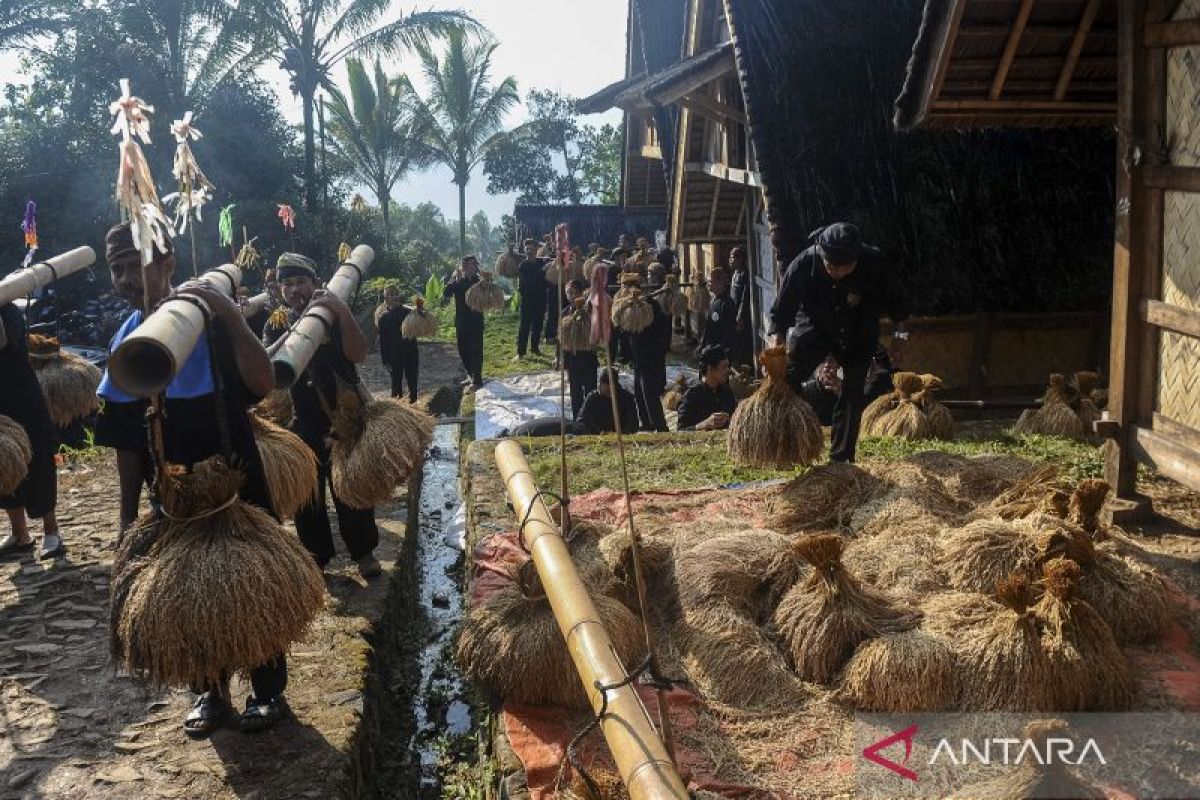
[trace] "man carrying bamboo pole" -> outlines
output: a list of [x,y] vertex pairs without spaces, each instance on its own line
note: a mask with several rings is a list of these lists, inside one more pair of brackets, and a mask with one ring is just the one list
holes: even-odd
[[365,362],[367,352],[367,342],[350,308],[338,296],[319,290],[316,264],[306,256],[286,252],[279,257],[276,270],[286,310],[268,322],[262,340],[269,346],[281,338],[306,310],[313,306],[322,306],[332,313],[336,321],[329,331],[328,340],[317,349],[304,372],[289,389],[295,410],[291,428],[310,448],[316,456],[319,468],[317,492],[313,502],[296,513],[294,521],[300,539],[323,570],[336,554],[326,502],[326,492],[332,495],[339,526],[339,533],[361,575],[369,580],[383,571],[373,553],[380,539],[373,509],[353,509],[341,502],[330,486],[331,454],[327,440],[331,425],[331,416],[338,403],[339,384],[353,386],[359,382],[355,365]]
[[453,298],[455,303],[455,323],[457,346],[464,368],[468,375],[469,391],[476,391],[483,386],[482,372],[484,357],[484,315],[470,307],[466,301],[466,292],[479,281],[479,264],[475,256],[471,255],[463,258],[459,267],[452,275],[443,292],[443,300]]

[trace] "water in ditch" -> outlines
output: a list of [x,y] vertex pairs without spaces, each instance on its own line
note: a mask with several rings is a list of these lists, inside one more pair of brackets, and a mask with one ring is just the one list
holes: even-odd
[[459,425],[444,425],[435,429],[433,447],[424,466],[416,560],[417,598],[426,620],[424,643],[418,654],[419,679],[413,699],[413,710],[416,726],[410,750],[420,758],[419,793],[422,798],[440,798],[438,774],[439,753],[446,739],[467,734],[472,730],[471,708],[466,701],[464,681],[454,665],[452,647],[455,630],[463,611],[461,571],[464,560],[461,539],[461,524],[456,525],[454,519],[461,503],[458,478],[459,458]]

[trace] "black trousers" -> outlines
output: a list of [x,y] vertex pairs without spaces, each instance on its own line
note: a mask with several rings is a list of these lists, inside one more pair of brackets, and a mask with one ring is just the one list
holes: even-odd
[[[544,305],[538,305],[522,303],[520,310],[520,318],[517,347],[518,355],[524,356],[530,348],[535,353],[539,353],[543,331],[543,327],[546,322],[547,310]],[[547,339],[551,338],[547,334]]]
[[[279,653],[267,662],[250,670],[249,678],[254,698],[261,702],[268,702],[283,694],[286,689],[288,681],[288,673],[286,657],[285,653]],[[206,691],[215,691],[219,689],[224,693],[228,683],[227,678],[220,687],[212,686],[191,686],[192,691],[198,695]]]
[[[557,328],[556,321],[558,321],[561,289],[552,283],[547,286],[546,304],[544,314],[543,334],[545,341],[553,343],[557,341]],[[565,308],[566,301],[564,296],[561,300]]]
[[665,391],[665,363],[646,363],[644,358],[634,368],[634,393],[641,430],[646,431],[669,432],[661,397]]
[[866,377],[870,367],[870,357],[866,355],[858,356],[851,354],[831,352],[814,335],[789,340],[788,380],[793,389],[802,396],[802,385],[831,353],[841,366],[844,372],[841,392],[833,408],[831,443],[831,461],[853,463],[855,459],[862,414],[866,404],[864,390]]
[[482,372],[484,357],[484,331],[482,326],[472,326],[466,327],[461,326],[457,328],[456,333],[457,348],[465,370],[472,381],[477,386],[482,385]]
[[311,440],[306,442],[316,455],[318,462],[318,482],[317,495],[313,502],[296,513],[294,521],[300,540],[313,556],[319,566],[324,568],[336,554],[331,525],[326,504],[326,493],[332,494],[339,527],[339,533],[349,552],[350,558],[355,559],[371,553],[379,543],[379,533],[375,522],[374,509],[353,509],[343,504],[332,491],[330,484],[330,450],[326,447],[316,448]]
[[408,396],[411,402],[415,402],[417,398],[419,370],[419,352],[415,347],[397,355],[393,361],[387,365],[391,376],[391,397],[398,398],[405,396],[404,387],[406,381],[408,386]]
[[579,414],[587,395],[596,390],[599,365],[599,359],[593,350],[585,353],[569,353],[564,356],[570,390],[570,396],[573,419],[578,420]]

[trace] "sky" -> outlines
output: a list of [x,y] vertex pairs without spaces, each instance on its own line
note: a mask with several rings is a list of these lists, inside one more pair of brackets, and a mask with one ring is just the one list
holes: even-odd
[[[493,57],[494,83],[510,75],[516,78],[522,99],[530,88],[553,89],[575,96],[586,96],[624,77],[627,0],[427,0],[418,9],[439,8],[467,11],[490,30],[500,44]],[[458,218],[457,188],[450,181],[450,172],[442,167],[412,176],[394,189],[393,200],[413,205],[430,200],[440,206],[448,218]],[[490,196],[486,191],[486,176],[476,174],[467,188],[467,217],[483,209],[495,224],[501,215],[512,211],[514,196]],[[288,90],[286,73],[276,65],[268,65],[260,74],[276,88],[284,115],[293,123],[301,120],[300,105]],[[0,83],[20,78],[14,75],[17,61],[15,54],[0,53]],[[416,57],[405,55],[386,63],[388,72],[418,71]],[[587,123],[620,122],[619,112],[582,118]],[[560,32],[567,34],[559,56],[552,53],[552,36]],[[519,124],[527,117],[525,107],[519,107],[509,116],[509,127]],[[394,2],[393,9],[411,12],[414,7],[407,2]],[[342,67],[337,74],[344,83],[345,73]]]

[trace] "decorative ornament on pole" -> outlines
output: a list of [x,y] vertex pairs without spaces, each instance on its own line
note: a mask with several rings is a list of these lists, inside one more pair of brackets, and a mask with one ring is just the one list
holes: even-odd
[[37,206],[34,200],[30,199],[27,203],[21,227],[24,234],[24,241],[27,251],[22,263],[22,267],[28,267],[32,262],[35,254],[39,247],[36,216],[37,212]]
[[115,196],[119,206],[130,223],[133,240],[140,253],[143,266],[152,262],[155,245],[162,253],[168,250],[167,240],[174,233],[170,222],[164,214],[152,176],[139,142],[149,144],[150,115],[155,109],[131,93],[129,79],[120,79],[121,97],[110,105],[110,111],[115,117],[110,133],[120,137],[120,161]]
[[219,216],[218,228],[219,234],[219,244],[223,247],[232,247],[234,239],[234,225],[233,212],[236,206],[235,204],[229,204],[222,209]]
[[286,231],[294,232],[295,228],[295,211],[289,204],[278,204],[278,211],[277,215]]
[[163,201],[176,204],[174,210],[177,232],[182,233],[187,232],[189,219],[193,217],[197,221],[202,221],[201,208],[212,199],[212,193],[215,188],[200,168],[190,148],[191,141],[202,139],[202,133],[192,125],[192,112],[188,111],[181,120],[174,121],[171,126],[171,131],[178,142],[174,158],[173,173],[179,187],[179,192],[164,196]]

